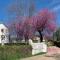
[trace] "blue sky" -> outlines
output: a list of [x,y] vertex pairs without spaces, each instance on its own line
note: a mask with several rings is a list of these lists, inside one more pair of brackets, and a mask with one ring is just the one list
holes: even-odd
[[[51,10],[52,11],[56,12],[57,17],[56,22],[57,20],[57,25],[60,26],[60,0],[34,0],[34,1],[36,8],[36,12],[37,12],[42,9],[45,8],[47,8]],[[15,0],[0,0],[0,23],[8,24],[10,21],[8,18],[9,17],[7,11],[7,7],[11,4],[15,2]],[[30,2],[26,0],[25,0],[26,2],[24,3],[28,4]]]

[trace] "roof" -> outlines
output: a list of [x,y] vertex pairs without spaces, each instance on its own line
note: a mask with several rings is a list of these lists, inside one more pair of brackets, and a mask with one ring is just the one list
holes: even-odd
[[0,24],[0,29],[5,28],[3,29],[7,29],[7,28],[4,24]]

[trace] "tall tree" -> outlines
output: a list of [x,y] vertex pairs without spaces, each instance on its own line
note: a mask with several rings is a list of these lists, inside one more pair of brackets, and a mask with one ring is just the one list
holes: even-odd
[[[27,27],[28,25],[26,25],[27,20],[29,20],[30,17],[34,15],[34,12],[35,12],[35,5],[34,5],[34,0],[30,0],[28,1],[29,4],[27,4],[27,6],[25,5],[26,4],[26,2],[24,2],[24,0],[15,0],[15,2],[9,5],[8,12],[10,14],[8,16],[12,16],[12,18],[10,19],[15,20],[12,22],[13,25],[10,26],[14,26],[14,24],[16,24],[16,29],[17,31],[16,31],[18,36],[21,36],[21,33],[23,35],[22,33],[23,33],[23,30],[25,28],[26,31],[27,32],[26,28],[28,29]],[[24,35],[27,40],[28,36],[27,34],[24,34]],[[23,25],[25,25],[25,27],[21,29],[20,28],[23,27]],[[27,17],[29,17],[28,19],[26,17],[25,15],[27,15]],[[24,22],[24,19],[26,22]],[[26,12],[27,9],[28,11]],[[13,18],[13,17],[15,17]],[[15,28],[14,29],[15,30]],[[25,17],[24,17],[25,16]],[[24,18],[25,18],[25,19]],[[22,21],[23,21],[23,22]],[[27,37],[27,38],[26,38]]]
[[34,0],[30,0],[29,9],[28,7],[29,11],[29,17],[33,16],[35,12],[35,5]]

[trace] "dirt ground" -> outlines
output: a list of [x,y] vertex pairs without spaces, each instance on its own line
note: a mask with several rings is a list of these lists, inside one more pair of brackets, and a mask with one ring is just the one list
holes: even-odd
[[28,57],[30,58],[20,59],[23,60],[57,60],[53,57],[47,57],[43,55],[42,56],[40,55],[36,55],[38,56]]

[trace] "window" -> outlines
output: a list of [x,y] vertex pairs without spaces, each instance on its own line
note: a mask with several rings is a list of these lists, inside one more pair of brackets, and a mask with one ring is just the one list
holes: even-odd
[[4,32],[4,29],[1,29],[1,32]]

